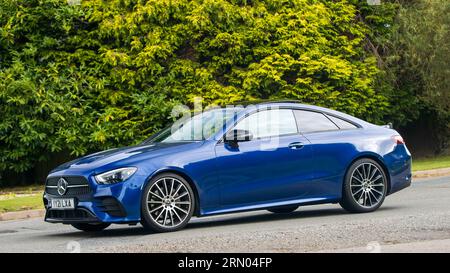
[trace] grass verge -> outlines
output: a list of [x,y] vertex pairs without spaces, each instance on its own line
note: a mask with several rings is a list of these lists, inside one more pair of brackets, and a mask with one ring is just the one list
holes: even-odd
[[450,167],[450,156],[437,156],[439,157],[427,158],[423,158],[415,159],[413,158],[412,168],[413,172],[416,171],[429,170]]
[[38,209],[44,208],[43,207],[42,194],[32,194],[28,195],[2,195],[0,201],[0,213],[25,210]]

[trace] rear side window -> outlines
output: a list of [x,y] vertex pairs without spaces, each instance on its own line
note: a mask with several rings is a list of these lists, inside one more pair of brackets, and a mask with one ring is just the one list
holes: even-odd
[[300,110],[294,110],[295,118],[296,118],[299,130],[302,133],[317,132],[324,131],[339,130],[339,128],[324,115],[322,113],[310,111]]
[[333,116],[327,115],[327,117],[333,121],[340,129],[353,129],[358,128],[358,127],[351,123],[339,118]]

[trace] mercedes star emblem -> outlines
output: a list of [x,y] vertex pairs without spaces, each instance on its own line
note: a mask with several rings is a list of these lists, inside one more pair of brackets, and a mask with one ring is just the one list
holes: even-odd
[[68,183],[64,178],[60,178],[57,183],[57,190],[60,196],[64,195],[66,192],[68,187]]

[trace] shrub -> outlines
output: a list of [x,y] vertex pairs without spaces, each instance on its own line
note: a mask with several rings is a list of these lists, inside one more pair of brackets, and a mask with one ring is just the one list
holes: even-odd
[[170,122],[168,115],[176,103],[190,104],[195,97],[202,97],[205,103],[225,104],[264,98],[287,98],[332,108],[375,122],[381,121],[388,102],[385,96],[374,90],[374,80],[378,74],[376,58],[363,50],[366,36],[370,30],[358,17],[357,5],[347,1],[281,0],[254,1],[236,0],[146,0],[82,0],[80,5],[68,5],[66,1],[49,0],[37,1],[2,0],[0,6],[0,126],[0,172],[25,172],[59,152],[67,152],[74,156],[105,148],[136,143]]

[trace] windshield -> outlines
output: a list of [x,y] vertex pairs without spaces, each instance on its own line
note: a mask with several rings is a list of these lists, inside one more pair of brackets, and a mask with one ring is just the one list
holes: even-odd
[[229,120],[237,113],[243,109],[241,108],[225,108],[221,109],[214,109],[203,112],[183,120],[177,121],[151,138],[147,139],[144,143],[156,143],[163,142],[161,143],[187,141],[198,141],[208,139],[219,131],[226,123]]

